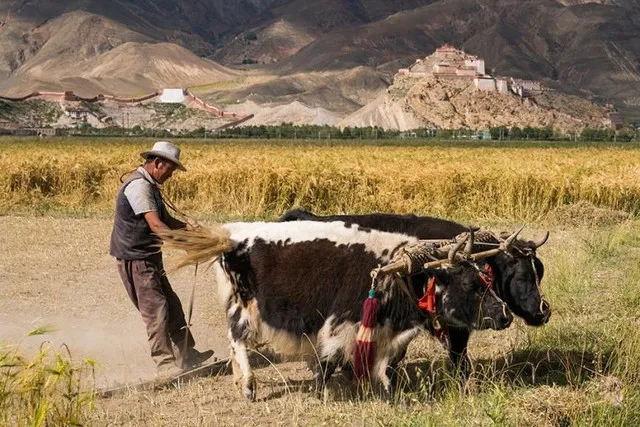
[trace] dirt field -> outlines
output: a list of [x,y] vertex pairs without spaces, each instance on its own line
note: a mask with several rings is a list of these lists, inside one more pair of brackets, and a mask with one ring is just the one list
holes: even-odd
[[[339,374],[331,383],[325,402],[308,394],[312,376],[304,363],[293,361],[271,364],[264,361],[256,371],[258,382],[258,402],[245,401],[229,375],[200,379],[163,390],[134,392],[105,399],[97,399],[91,425],[238,425],[443,425],[606,425],[609,419],[632,421],[639,413],[633,409],[638,399],[635,365],[639,340],[635,331],[621,326],[638,320],[636,279],[640,277],[640,270],[625,261],[628,256],[640,258],[634,248],[640,240],[640,227],[635,223],[608,226],[601,230],[578,226],[566,229],[561,224],[552,228],[552,239],[539,251],[547,269],[543,285],[554,309],[551,322],[542,328],[526,328],[519,319],[507,331],[474,333],[469,350],[476,365],[476,375],[466,388],[460,389],[448,377],[445,352],[429,336],[422,336],[411,345],[403,373],[408,379],[404,392],[396,404],[387,404],[375,399],[358,400],[348,380]],[[0,344],[18,345],[27,354],[35,352],[43,341],[49,341],[54,348],[66,342],[74,358],[90,357],[98,361],[97,388],[120,383],[132,383],[153,377],[154,369],[148,351],[144,327],[118,279],[115,263],[107,253],[111,219],[106,217],[92,219],[0,216],[0,289],[4,290],[0,305]],[[205,272],[199,278],[193,322],[198,348],[214,348],[219,357],[227,357],[225,324],[210,280]],[[186,305],[192,282],[192,269],[170,275],[174,288]],[[48,335],[27,337],[30,330],[49,325],[57,329]],[[599,310],[592,310],[592,297],[600,297]],[[527,237],[540,230],[533,227]]]
[[[118,383],[129,383],[153,377],[155,370],[150,356],[144,327],[138,313],[130,302],[118,275],[115,261],[108,253],[108,243],[112,224],[110,219],[60,219],[41,217],[0,217],[0,227],[3,231],[0,241],[0,285],[4,295],[0,302],[0,344],[17,344],[27,353],[34,353],[44,339],[50,341],[53,348],[64,342],[68,345],[74,358],[93,358],[99,362],[97,386],[102,387]],[[192,324],[199,348],[213,348],[220,357],[227,357],[226,331],[222,328],[224,324],[213,295],[211,283],[207,283],[203,274],[198,285]],[[174,288],[186,307],[193,282],[193,272],[185,270],[171,276]],[[30,331],[43,326],[52,328],[56,331],[42,336],[26,337]]]

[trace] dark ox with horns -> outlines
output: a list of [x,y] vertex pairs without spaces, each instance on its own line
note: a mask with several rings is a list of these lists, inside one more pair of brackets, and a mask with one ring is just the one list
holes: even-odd
[[[226,308],[234,377],[241,383],[243,394],[253,401],[256,396],[256,385],[247,351],[268,342],[279,354],[314,355],[319,362],[315,375],[316,390],[323,386],[337,367],[352,362],[364,302],[372,285],[371,272],[379,266],[389,264],[406,246],[418,244],[418,239],[402,234],[384,232],[338,222],[326,223],[305,221],[282,223],[233,223],[222,226],[228,233],[228,243],[202,229],[194,231],[173,231],[164,234],[165,244],[188,251],[182,264],[201,262],[219,255],[212,267],[220,297]],[[393,374],[409,343],[424,328],[433,329],[434,316],[419,308],[418,300],[427,294],[427,281],[431,279],[436,316],[440,323],[465,330],[508,327],[513,319],[505,304],[482,280],[483,265],[465,261],[455,262],[464,240],[448,248],[449,259],[454,261],[446,268],[436,268],[449,260],[432,262],[422,273],[423,280],[406,281],[399,274],[380,274],[376,281],[376,294],[379,301],[378,317],[375,332],[377,350],[370,372],[371,379],[380,384],[388,397],[394,392],[395,383]],[[216,253],[212,247],[226,247]]]
[[[499,297],[506,302],[510,310],[531,326],[540,326],[547,323],[551,314],[550,306],[542,294],[540,284],[544,274],[544,268],[535,251],[548,240],[549,232],[537,241],[515,240],[508,250],[489,257],[485,261],[492,271],[494,288]],[[447,220],[426,216],[386,214],[316,216],[307,210],[297,209],[288,212],[279,219],[283,222],[294,221],[317,221],[324,222],[339,221],[388,232],[403,233],[421,239],[450,239],[468,230],[466,226]],[[466,375],[470,366],[467,356],[467,346],[471,330],[464,328],[449,328],[450,348],[449,346],[450,357],[455,366],[460,367],[462,373]],[[491,247],[499,244],[501,239],[490,240],[483,242],[475,242],[480,246]]]

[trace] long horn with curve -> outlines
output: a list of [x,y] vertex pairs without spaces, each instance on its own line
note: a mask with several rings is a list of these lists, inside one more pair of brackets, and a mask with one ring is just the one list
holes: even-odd
[[534,244],[536,249],[543,245],[547,242],[548,239],[550,234],[549,231],[546,231],[544,235],[539,239],[535,241],[533,241],[533,245]]
[[519,229],[515,231],[512,235],[507,238],[504,243],[506,248],[507,248],[515,241],[517,237],[523,229],[524,229],[525,225],[522,225]]
[[456,261],[456,255],[458,251],[462,248],[469,239],[472,234],[466,234],[459,242],[450,249],[448,256],[448,260],[450,264],[454,264]]
[[471,227],[469,230],[469,237],[466,244],[464,251],[465,255],[470,256],[472,253],[474,242],[474,237],[475,239],[474,232],[474,231]]

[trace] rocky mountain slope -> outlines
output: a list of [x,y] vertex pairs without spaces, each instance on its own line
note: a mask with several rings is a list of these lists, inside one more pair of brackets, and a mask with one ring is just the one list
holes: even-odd
[[339,126],[361,127],[377,125],[387,129],[407,130],[422,127],[430,127],[448,129],[459,129],[466,128],[476,130],[502,126],[511,127],[549,127],[565,132],[579,131],[586,126],[599,127],[608,125],[605,109],[578,97],[558,93],[554,91],[545,91],[528,98],[523,99],[512,93],[505,94],[477,90],[472,81],[439,79],[433,76],[417,78],[398,75],[388,90],[374,101],[344,119]]
[[[398,68],[448,42],[484,58],[496,74],[539,80],[552,89],[603,102],[612,101],[629,119],[640,118],[640,0],[400,0],[391,2],[383,0],[238,0],[230,3],[222,0],[115,0],[71,0],[63,2],[51,0],[0,0],[0,93],[63,83],[75,91],[103,89],[126,94],[135,90],[137,86],[213,84],[221,80],[220,69],[202,56],[234,67],[245,61],[250,75],[263,74],[265,84],[235,88],[224,93],[211,89],[210,97],[229,101],[290,102],[299,100],[308,105],[330,109],[333,102],[344,112],[353,112],[380,94],[379,81],[389,81]],[[353,85],[346,73],[355,67],[367,70],[368,81],[357,90],[367,98],[356,102],[337,87]],[[157,71],[158,64],[148,68],[142,63],[166,52],[170,58],[158,60],[166,65],[179,55],[183,60],[168,73]],[[176,47],[151,48],[149,43],[172,43],[194,52],[191,57]],[[321,74],[344,77],[344,81],[318,78]],[[90,69],[97,64],[106,72],[95,76]],[[211,73],[204,71],[210,66],[215,70]]]

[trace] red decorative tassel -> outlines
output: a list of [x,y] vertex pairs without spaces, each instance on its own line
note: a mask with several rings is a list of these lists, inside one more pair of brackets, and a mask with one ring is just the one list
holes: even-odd
[[379,305],[375,290],[371,289],[368,296],[363,305],[362,321],[357,335],[357,339],[354,357],[354,372],[358,381],[369,379],[372,368],[375,360],[376,352],[376,345],[374,332],[377,324],[378,306]]

